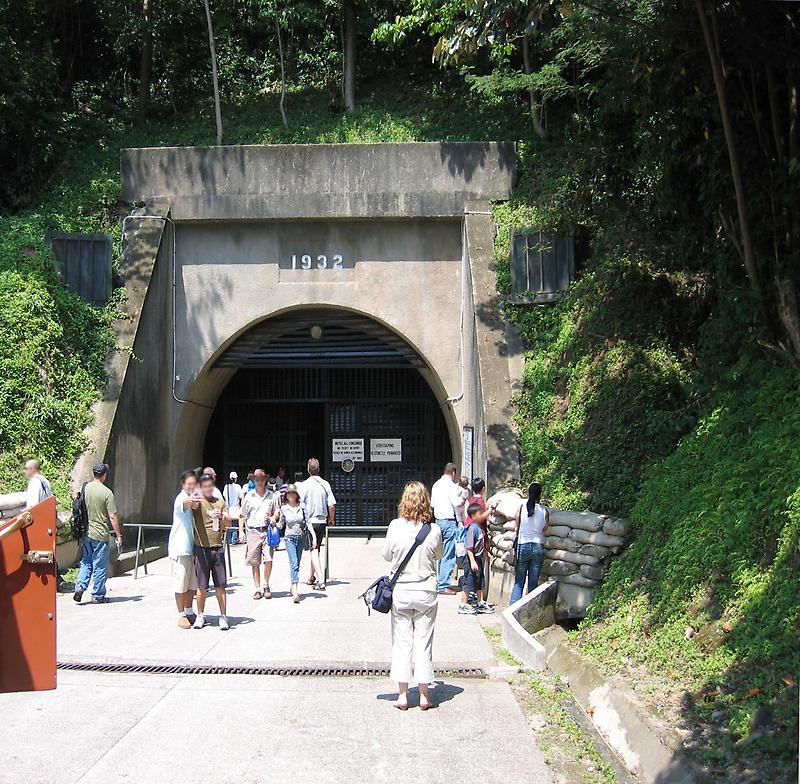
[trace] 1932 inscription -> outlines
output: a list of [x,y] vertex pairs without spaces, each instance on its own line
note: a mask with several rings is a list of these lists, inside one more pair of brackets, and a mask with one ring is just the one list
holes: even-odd
[[310,254],[292,254],[291,259],[291,269],[296,270],[328,269],[333,270],[340,270],[344,268],[344,259],[343,255],[337,253],[329,255],[324,253],[314,255]]

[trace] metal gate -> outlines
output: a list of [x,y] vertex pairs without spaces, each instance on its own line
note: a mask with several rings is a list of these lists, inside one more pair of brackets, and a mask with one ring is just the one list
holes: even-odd
[[[285,368],[250,368],[239,370],[221,396],[209,427],[205,459],[223,475],[235,469],[241,478],[257,466],[273,474],[282,466],[290,479],[295,471],[304,470],[308,457],[317,456],[337,498],[337,524],[349,526],[385,524],[394,517],[400,493],[405,483],[415,478],[429,485],[441,474],[443,464],[451,459],[451,446],[445,420],[430,388],[415,368],[363,367],[359,368],[289,367]],[[331,459],[334,438],[363,438],[366,458],[349,473]],[[402,456],[399,462],[371,462],[369,444],[372,439],[401,439]]]

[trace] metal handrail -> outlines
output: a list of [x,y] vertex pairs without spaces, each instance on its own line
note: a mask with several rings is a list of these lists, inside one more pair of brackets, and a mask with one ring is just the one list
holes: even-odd
[[7,526],[0,530],[0,541],[12,533],[27,527],[33,523],[33,517],[30,512],[23,512],[10,520]]
[[[138,528],[137,539],[137,545],[134,568],[134,579],[138,579],[138,573],[140,554],[145,555],[143,564],[145,575],[148,575],[147,562],[143,529],[154,529],[171,530],[172,526],[164,524],[130,523],[123,523],[123,527]],[[230,540],[226,534],[223,539],[228,563],[228,576],[233,577],[231,552],[230,547]]]

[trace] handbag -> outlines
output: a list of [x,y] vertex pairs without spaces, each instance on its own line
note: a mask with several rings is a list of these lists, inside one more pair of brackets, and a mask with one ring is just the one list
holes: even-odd
[[417,535],[411,547],[392,576],[383,576],[370,585],[365,592],[358,597],[363,599],[368,609],[368,615],[371,609],[387,614],[391,609],[393,597],[393,589],[398,578],[408,564],[415,551],[427,537],[431,529],[431,525],[429,521],[423,525]]
[[306,515],[304,506],[302,506],[303,524],[304,531],[303,536],[304,549],[309,550],[313,549],[313,540],[311,532],[309,528]]
[[277,524],[271,522],[268,526],[266,539],[268,547],[277,547],[280,543],[281,533]]

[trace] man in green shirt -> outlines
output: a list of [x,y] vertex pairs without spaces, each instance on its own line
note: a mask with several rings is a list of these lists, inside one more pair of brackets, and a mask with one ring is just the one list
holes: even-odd
[[122,530],[117,514],[113,492],[106,486],[109,467],[105,462],[93,465],[93,480],[84,486],[84,501],[88,517],[88,531],[82,543],[83,553],[78,577],[75,584],[74,601],[80,603],[90,581],[93,580],[93,603],[107,603],[106,588],[109,559],[109,526],[113,526],[118,552],[122,547]]

